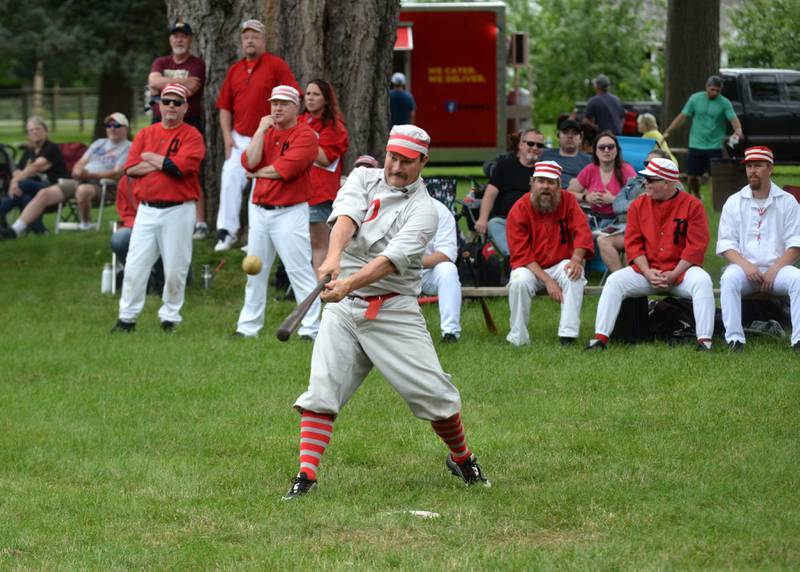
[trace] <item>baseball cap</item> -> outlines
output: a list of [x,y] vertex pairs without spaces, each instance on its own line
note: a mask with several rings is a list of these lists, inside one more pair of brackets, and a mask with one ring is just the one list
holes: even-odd
[[361,155],[355,160],[354,164],[354,168],[361,166],[372,168],[379,168],[379,163],[375,158],[370,155]]
[[397,153],[407,158],[414,159],[420,156],[420,154],[428,155],[428,151],[430,142],[430,136],[422,129],[413,125],[394,125],[390,133],[386,149],[388,151]]
[[679,170],[675,163],[668,159],[660,158],[652,158],[643,170],[638,171],[638,173],[647,176],[660,178],[664,180],[675,182],[679,182]]
[[249,19],[241,24],[241,32],[248,30],[252,30],[263,34],[265,32],[265,28],[264,24],[260,21],[255,19]]
[[774,165],[774,156],[772,150],[765,146],[756,146],[745,149],[745,157],[742,162],[743,163],[760,161],[764,161]]
[[119,124],[129,128],[129,122],[127,118],[123,113],[119,112],[115,112],[108,115],[104,120],[104,124],[112,120]]
[[540,177],[552,179],[560,179],[562,168],[560,164],[554,161],[540,161],[534,164],[535,169],[533,177]]
[[184,86],[180,84],[175,83],[171,83],[166,85],[162,90],[160,94],[162,98],[166,95],[171,93],[177,95],[185,100],[189,98],[189,93],[188,89]]
[[300,94],[294,87],[286,85],[280,85],[273,88],[269,101],[280,100],[291,102],[299,106],[300,98]]
[[170,35],[179,32],[183,33],[190,36],[194,34],[193,33],[191,26],[187,23],[180,20],[175,21],[170,28]]
[[571,129],[576,131],[580,133],[581,131],[581,127],[579,123],[573,119],[568,118],[562,121],[558,127],[558,131],[564,132]]
[[399,72],[395,72],[391,77],[391,84],[396,85],[405,85],[406,83],[406,79],[404,74]]

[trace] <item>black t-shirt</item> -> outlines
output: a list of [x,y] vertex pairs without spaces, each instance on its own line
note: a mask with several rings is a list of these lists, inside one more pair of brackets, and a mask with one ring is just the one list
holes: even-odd
[[19,168],[22,169],[39,157],[45,158],[52,166],[44,172],[50,183],[55,184],[59,178],[69,178],[69,173],[66,167],[60,150],[58,145],[48,140],[43,145],[37,154],[33,149],[28,148],[24,151],[19,164]]
[[535,169],[521,164],[517,155],[499,160],[493,171],[490,181],[492,185],[498,188],[499,192],[494,204],[490,217],[507,217],[509,211],[517,200],[530,190],[530,181]]

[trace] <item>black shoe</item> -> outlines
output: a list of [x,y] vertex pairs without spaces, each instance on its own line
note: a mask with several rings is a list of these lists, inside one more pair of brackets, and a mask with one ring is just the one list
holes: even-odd
[[792,347],[793,351],[796,353],[800,354],[800,342],[796,342]]
[[728,347],[731,353],[742,353],[744,350],[744,343],[737,341],[733,341],[728,344]]
[[576,339],[575,338],[567,337],[559,337],[559,341],[561,346],[563,347],[567,347],[575,345],[576,341]]
[[163,332],[168,333],[173,333],[176,327],[175,323],[171,321],[162,321],[161,324],[161,328]]
[[695,349],[696,352],[713,352],[712,346],[711,342],[698,342]]
[[441,343],[456,343],[459,341],[457,336],[451,333],[447,333],[443,335],[441,339]]
[[111,333],[131,333],[135,331],[136,323],[134,322],[125,322],[119,319],[113,328],[112,327]]
[[313,344],[315,340],[314,339],[312,336],[308,335],[300,335],[299,338],[300,340],[305,342],[309,342]]
[[242,333],[238,331],[234,331],[230,336],[231,339],[239,339],[247,337]]
[[305,472],[301,472],[292,480],[292,485],[288,492],[283,496],[281,500],[286,501],[292,500],[307,494],[316,488],[317,482],[316,480],[312,480],[308,478]]
[[452,474],[462,479],[468,487],[477,483],[483,484],[486,487],[491,487],[491,483],[484,474],[474,455],[472,455],[467,459],[461,463],[456,463],[449,453],[446,459],[446,465]]
[[17,235],[15,231],[9,227],[0,227],[0,240],[11,239],[16,239]]
[[585,348],[586,351],[604,351],[607,346],[603,341],[595,338],[589,340]]

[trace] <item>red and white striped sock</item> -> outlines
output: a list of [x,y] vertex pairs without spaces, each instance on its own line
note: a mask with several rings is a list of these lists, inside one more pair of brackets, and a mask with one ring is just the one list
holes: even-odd
[[307,477],[312,480],[316,480],[318,467],[322,457],[331,439],[333,428],[334,416],[326,414],[305,411],[301,414],[300,433],[300,450],[299,459],[301,472],[305,472]]
[[453,459],[456,463],[460,463],[469,458],[472,454],[467,445],[463,425],[462,426],[460,412],[451,417],[443,420],[431,422],[432,427],[439,437],[443,440],[450,450]]

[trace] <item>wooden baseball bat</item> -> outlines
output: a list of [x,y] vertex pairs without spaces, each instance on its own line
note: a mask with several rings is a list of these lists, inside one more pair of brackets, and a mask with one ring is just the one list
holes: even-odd
[[331,274],[325,274],[312,291],[303,301],[299,303],[286,319],[280,325],[276,333],[278,340],[286,342],[297,329],[306,314],[327,283],[331,280]]
[[[484,319],[487,328],[491,334],[496,335],[498,334],[498,330],[485,298],[479,296],[478,300],[480,301]],[[467,250],[462,254],[467,261],[475,288],[479,286],[474,269],[474,260],[469,252]]]

